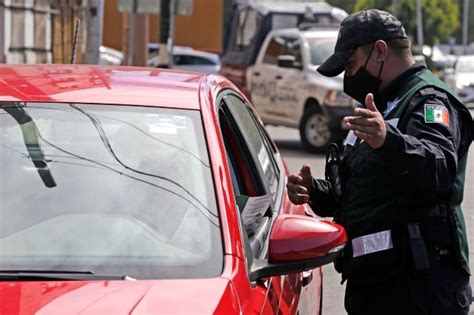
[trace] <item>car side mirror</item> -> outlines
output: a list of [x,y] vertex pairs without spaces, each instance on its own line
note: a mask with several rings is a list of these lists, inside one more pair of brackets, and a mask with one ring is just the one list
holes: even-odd
[[291,215],[285,214],[280,215],[276,218],[270,235],[269,246],[268,259],[255,259],[250,270],[250,280],[253,281],[263,278],[300,272],[313,269],[332,262],[340,256],[344,247],[347,242],[347,236],[343,227],[339,225],[323,219],[298,215]]
[[299,62],[297,62],[295,57],[291,55],[281,55],[277,57],[277,62],[279,67],[286,68],[291,68],[302,69],[302,64]]

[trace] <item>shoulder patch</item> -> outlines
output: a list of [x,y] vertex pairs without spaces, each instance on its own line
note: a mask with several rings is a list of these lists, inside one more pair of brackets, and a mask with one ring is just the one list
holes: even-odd
[[425,104],[424,112],[425,114],[425,122],[428,123],[442,123],[446,125],[447,126],[449,126],[449,114],[448,110],[445,106],[434,104]]

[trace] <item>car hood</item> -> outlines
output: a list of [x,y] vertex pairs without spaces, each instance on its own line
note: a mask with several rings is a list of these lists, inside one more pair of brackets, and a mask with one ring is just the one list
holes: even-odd
[[327,77],[323,75],[318,72],[317,71],[318,66],[311,66],[309,69],[308,73],[308,77],[306,79],[316,85],[321,86],[327,89],[336,90],[343,90],[343,80],[344,76],[343,73],[339,74],[338,76],[332,77]]
[[12,282],[0,282],[0,314],[120,314],[154,314],[158,313],[175,314],[209,314],[217,312],[227,314],[240,313],[239,304],[233,286],[229,280],[221,278],[211,279],[169,280],[123,281],[60,281]]

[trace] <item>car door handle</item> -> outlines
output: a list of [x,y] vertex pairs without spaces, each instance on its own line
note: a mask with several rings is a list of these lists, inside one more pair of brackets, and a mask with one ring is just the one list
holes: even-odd
[[253,75],[256,76],[260,76],[260,72],[253,72]]
[[311,270],[309,271],[303,271],[302,274],[302,286],[304,287],[308,285],[313,279],[313,271]]
[[277,80],[281,80],[283,77],[280,75],[276,75],[275,78]]

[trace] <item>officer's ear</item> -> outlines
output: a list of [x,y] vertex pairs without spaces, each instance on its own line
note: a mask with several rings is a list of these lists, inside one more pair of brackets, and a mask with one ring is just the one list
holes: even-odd
[[377,40],[375,43],[374,47],[374,51],[376,54],[376,61],[379,63],[386,61],[389,51],[387,43],[383,40]]

